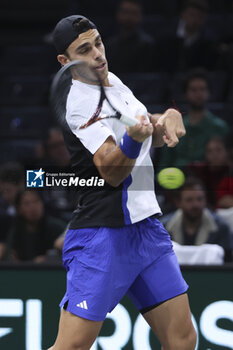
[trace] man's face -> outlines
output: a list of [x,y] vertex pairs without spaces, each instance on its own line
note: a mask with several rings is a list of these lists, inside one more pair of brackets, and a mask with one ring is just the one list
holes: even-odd
[[188,103],[190,104],[192,108],[196,110],[200,110],[204,108],[209,96],[209,92],[207,84],[205,80],[201,78],[193,78],[189,83],[186,93],[186,98]]
[[22,199],[21,200],[20,205],[18,209],[18,213],[22,216],[23,216],[26,221],[31,222],[38,222],[43,216],[44,212],[44,208],[43,203],[40,198],[37,194],[31,191],[26,191],[23,195]]
[[14,205],[15,199],[17,195],[20,190],[21,186],[15,184],[11,182],[1,182],[0,185],[0,192],[4,200],[5,200],[8,205]]
[[210,140],[207,145],[205,154],[206,160],[209,165],[216,168],[217,171],[220,166],[225,166],[227,163],[227,151],[223,143],[223,142],[216,140]]
[[201,31],[204,24],[205,18],[205,13],[200,10],[196,8],[192,7],[189,7],[183,11],[182,16],[183,21],[184,19],[186,29],[189,33],[194,34],[198,33]]
[[118,22],[123,28],[131,30],[135,30],[139,25],[142,21],[142,15],[140,6],[131,2],[124,1],[120,6],[117,13],[117,20]]
[[49,137],[47,141],[47,148],[48,154],[52,161],[57,165],[61,166],[65,166],[69,165],[70,160],[69,158],[69,154],[65,145],[63,136],[61,132],[56,130],[55,130],[51,132]]
[[[103,82],[107,79],[108,73],[108,66],[107,61],[105,55],[105,49],[99,33],[96,29],[91,29],[79,35],[77,39],[72,42],[66,51],[68,55],[68,59],[67,63],[74,60],[81,60],[87,63],[88,68],[92,71],[93,70]],[[90,70],[86,76],[81,75],[76,78],[80,80],[89,83],[93,82],[93,75],[90,75]]]
[[192,188],[188,189],[182,191],[180,201],[180,205],[178,206],[182,209],[184,217],[186,217],[190,220],[194,221],[199,219],[202,215],[204,209],[206,205],[206,201],[205,194],[201,187],[197,185]]

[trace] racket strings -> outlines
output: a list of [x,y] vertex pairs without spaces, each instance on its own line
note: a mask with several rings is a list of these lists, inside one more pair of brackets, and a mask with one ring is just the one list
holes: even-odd
[[79,129],[83,129],[89,126],[94,123],[101,118],[98,118],[102,108],[104,100],[105,100],[106,96],[104,90],[101,85],[101,92],[99,102],[97,107],[96,110],[93,115],[88,121],[88,122],[80,126]]
[[[120,119],[122,115],[112,104],[109,100],[106,94],[103,86],[101,81],[99,79],[99,84],[101,92],[100,99],[96,110],[92,117],[88,120],[88,122],[80,126],[79,129],[84,129],[98,121],[105,119],[115,118]],[[106,100],[111,108],[114,112],[114,114],[109,115],[99,116],[100,113],[103,105],[103,102]]]
[[[75,79],[75,77],[81,77],[85,81],[96,82],[99,86],[100,95],[98,104],[94,113],[88,121],[84,124],[78,127],[79,129],[83,129],[96,122],[103,119],[114,118],[120,119],[122,115],[118,110],[114,107],[106,94],[104,85],[99,74],[95,71],[90,71],[90,67],[85,62],[76,60],[70,62],[66,65],[61,68],[54,78],[52,84],[50,98],[51,106],[55,116],[58,121],[62,126],[66,126],[66,108],[67,100],[70,90],[72,83],[72,79]],[[107,102],[112,111],[109,115],[101,115],[101,111],[105,100]]]

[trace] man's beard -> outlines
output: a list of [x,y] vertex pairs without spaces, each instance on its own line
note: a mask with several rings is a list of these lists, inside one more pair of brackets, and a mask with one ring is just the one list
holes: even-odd
[[196,112],[200,111],[200,112],[204,110],[205,109],[205,105],[204,104],[200,105],[201,104],[197,105],[199,104],[194,104],[190,103],[190,109]]
[[199,212],[195,212],[194,214],[190,213],[192,214],[188,213],[184,213],[184,215],[188,221],[192,222],[196,222],[197,221],[201,218],[202,218],[202,213],[201,211],[197,211]]

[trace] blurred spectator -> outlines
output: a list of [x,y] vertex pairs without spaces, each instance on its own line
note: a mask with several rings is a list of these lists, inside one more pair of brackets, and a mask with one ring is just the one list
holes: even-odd
[[216,189],[217,205],[218,208],[227,209],[233,208],[233,130],[232,128],[226,139],[227,154],[228,156],[229,172],[223,178]]
[[6,244],[4,242],[0,242],[0,260],[3,260],[6,252]]
[[158,69],[164,71],[169,71],[174,72],[181,71],[185,71],[192,68],[201,66],[207,69],[213,69],[215,62],[215,45],[214,35],[208,35],[205,31],[205,21],[208,8],[206,1],[202,0],[191,0],[185,2],[185,6],[180,14],[178,21],[173,25],[168,25],[169,31],[165,31],[164,35],[162,35],[158,43],[157,50],[157,54]]
[[[50,172],[70,173],[70,157],[67,149],[65,145],[62,131],[57,127],[49,129],[47,136],[44,142],[39,144],[37,149],[37,153],[38,157],[34,166],[34,168],[41,168],[45,169]],[[64,189],[51,188],[47,190],[44,190],[42,195],[45,202],[46,208],[51,215],[56,217],[61,218],[66,221],[69,221],[72,211],[73,211],[76,199],[75,193],[68,187]]]
[[200,178],[206,189],[207,201],[208,206],[215,210],[216,206],[216,192],[217,188],[221,181],[224,177],[229,175],[229,169],[228,154],[224,139],[217,137],[212,137],[207,143],[205,150],[205,162],[196,162],[189,165],[187,167],[185,170],[188,173],[195,175]]
[[[205,151],[205,161],[201,162],[194,162],[187,165],[183,170],[186,177],[194,176],[200,179],[206,190],[206,194],[207,204],[208,208],[215,210],[217,206],[217,200],[216,191],[222,180],[227,176],[229,176],[229,169],[228,152],[226,146],[225,140],[219,137],[213,136],[207,143]],[[160,196],[159,198],[161,202],[160,205],[164,214],[167,214],[175,209],[176,205],[176,191],[166,190],[160,186],[158,186],[158,189]]]
[[38,191],[26,190],[18,194],[16,200],[17,216],[14,224],[8,235],[8,256],[13,259],[19,261],[27,261],[42,262],[46,260],[46,254],[48,250],[53,248],[53,244],[56,238],[64,231],[66,224],[62,221],[46,215],[43,202],[38,192]]
[[0,214],[0,261],[4,259],[6,252],[6,244],[7,234],[9,231],[13,221],[11,216]]
[[15,215],[15,199],[18,193],[24,188],[25,182],[25,174],[23,166],[21,164],[14,162],[9,162],[1,166],[0,171],[0,192],[2,201],[1,202],[1,211],[8,215],[13,216]]
[[223,247],[225,251],[225,257],[226,261],[232,260],[231,258],[233,247],[233,234],[225,221],[214,213],[210,211],[206,208],[206,197],[204,188],[199,180],[194,178],[187,178],[185,184],[180,188],[177,203],[178,210],[162,218],[162,221],[174,241],[183,245],[201,245],[206,243],[217,244]]
[[204,161],[205,157],[205,147],[210,138],[216,136],[224,137],[227,133],[228,129],[227,123],[214,115],[208,110],[206,109],[206,105],[209,95],[208,80],[205,71],[198,69],[190,72],[185,83],[185,94],[189,110],[187,115],[185,115],[183,119],[186,130],[186,135],[182,137],[176,147],[174,148],[163,147],[161,151],[160,163],[161,167],[172,166],[182,167],[192,162],[199,161]]
[[55,166],[56,166],[60,168],[61,171],[63,167],[64,168],[69,167],[70,163],[70,160],[68,151],[65,145],[63,135],[61,130],[57,127],[54,127],[50,129],[49,128],[47,136],[44,142],[44,143],[39,144],[37,149],[38,159],[37,161],[40,167],[43,166],[43,167],[50,166],[48,167]]
[[231,128],[227,135],[226,140],[226,146],[228,154],[228,162],[231,168],[233,168],[233,128]]
[[118,24],[119,30],[118,34],[106,41],[105,47],[106,49],[106,54],[109,64],[109,70],[116,74],[121,73],[153,71],[154,69],[154,39],[148,34],[143,31],[140,27],[143,19],[142,6],[141,2],[136,0],[121,0],[119,3],[116,13],[116,19]]
[[[226,0],[227,2],[227,6],[225,6],[226,15],[222,18],[222,23],[223,31],[221,39],[218,46],[217,45],[218,54],[217,69],[221,69],[227,71],[231,74],[233,73],[233,32],[232,27],[233,5],[233,1],[231,0]],[[231,96],[230,97],[232,103],[232,90],[231,92]],[[216,13],[220,13],[218,12],[216,11]],[[218,2],[220,1],[215,0]]]
[[55,240],[54,244],[54,248],[62,252],[65,239],[67,229],[68,229],[68,225],[67,228],[56,240]]
[[25,178],[24,175],[24,169],[21,164],[14,162],[10,162],[2,165],[0,169],[0,230],[0,260],[3,259],[5,252],[5,247],[6,249],[5,243],[8,231],[9,231],[13,221],[13,218],[16,214],[15,203],[15,199],[17,195],[24,187]]
[[218,186],[216,189],[217,205],[215,205],[219,208],[226,209],[233,208],[233,165],[231,161],[232,161],[233,148],[229,149],[228,148],[229,161],[230,165],[228,174],[223,177]]

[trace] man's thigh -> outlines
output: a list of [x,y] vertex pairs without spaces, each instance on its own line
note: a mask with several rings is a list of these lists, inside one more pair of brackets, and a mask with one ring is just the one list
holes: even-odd
[[63,309],[61,313],[59,325],[58,335],[55,343],[52,349],[55,350],[69,350],[78,349],[89,350],[92,345],[97,337],[99,333],[103,323],[103,321],[94,321],[82,318],[71,313]]
[[138,310],[143,314],[148,311],[152,309],[165,301],[175,297],[182,294],[186,292],[188,288],[187,284],[183,278],[180,269],[176,256],[172,248],[166,254],[162,255],[156,260],[147,267],[139,274],[137,278],[131,286],[127,293],[130,298]]
[[[168,300],[151,310],[143,314],[143,316],[159,339],[161,343],[164,347],[166,349],[171,347],[171,344],[177,343],[180,339],[184,339],[195,333],[192,323],[191,319],[191,315],[187,293],[183,294]],[[194,343],[195,341],[195,335],[194,337]]]

